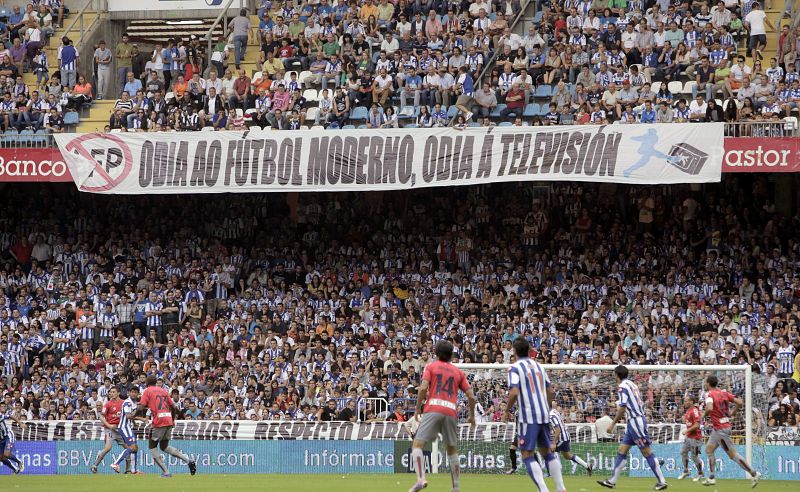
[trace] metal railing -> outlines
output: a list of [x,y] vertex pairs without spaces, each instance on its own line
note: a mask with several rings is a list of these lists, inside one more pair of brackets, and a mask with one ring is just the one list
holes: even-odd
[[725,137],[757,137],[761,138],[770,137],[793,137],[800,136],[798,129],[797,118],[778,121],[744,121],[725,124]]
[[[778,121],[745,121],[733,123],[725,123],[725,137],[752,137],[758,138],[781,137],[800,137],[800,132],[796,118]],[[0,149],[15,148],[52,148],[56,146],[54,138],[52,134],[40,130],[34,133],[25,132],[21,133],[0,133]],[[341,399],[346,402],[349,398]],[[394,411],[392,406],[389,410]],[[663,123],[667,125],[672,123]]]
[[378,418],[385,418],[388,416],[389,408],[389,403],[385,398],[377,397],[363,398],[363,397],[358,400],[357,407],[359,410],[359,415],[366,415],[367,411],[373,411]]
[[55,140],[53,134],[41,131],[33,133],[9,134],[11,133],[0,134],[0,148],[52,148],[56,147]]
[[[100,23],[100,16],[101,12],[107,9],[106,4],[106,0],[88,0],[64,29],[64,35],[69,37],[73,40],[73,44],[80,53],[84,41],[88,34],[92,32],[96,24]],[[91,21],[86,21],[85,18],[90,7],[95,16]],[[73,29],[77,30],[80,34],[77,40],[69,36]]]
[[[477,88],[478,87],[488,71],[489,72],[493,67],[495,60],[500,51],[496,46],[491,57],[485,64],[481,73],[475,82]],[[536,0],[526,0],[517,14],[509,25],[512,33],[513,33],[516,26],[519,21],[523,16],[530,4]]]
[[[228,19],[227,21],[228,11],[235,0],[227,0],[223,6],[219,14],[206,33],[207,48],[207,58],[206,62],[210,67],[211,63],[211,59],[213,52],[213,34],[215,29],[222,23],[223,33],[223,39],[227,40],[228,36]],[[240,9],[244,7],[244,0],[238,0]]]

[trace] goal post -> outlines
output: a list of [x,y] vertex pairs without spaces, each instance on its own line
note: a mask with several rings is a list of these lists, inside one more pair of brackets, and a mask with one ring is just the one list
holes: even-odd
[[[743,448],[741,452],[756,469],[766,474],[766,453],[764,439],[766,435],[765,400],[763,392],[754,391],[753,372],[750,365],[628,365],[630,376],[642,392],[650,432],[654,445],[672,445],[661,447],[671,456],[661,456],[669,461],[667,469],[677,475],[682,469],[679,444],[684,440],[683,431],[684,397],[692,395],[698,403],[704,401],[704,381],[709,374],[716,374],[720,380],[719,387],[730,391],[744,400],[744,407],[732,419],[732,434],[735,442]],[[595,424],[599,420],[610,423],[607,412],[617,406],[617,383],[613,372],[615,365],[544,364],[553,388],[555,405],[561,413],[572,441],[574,454],[583,454],[585,461],[591,460],[598,472],[609,471],[599,460],[607,460],[610,449],[615,447],[624,431],[624,423],[619,425],[613,435],[607,435]],[[488,425],[495,429],[489,439],[486,432],[469,433],[466,422],[467,404],[463,394],[459,406],[461,448],[459,452],[467,463],[475,456],[488,456],[488,450],[493,451],[496,459],[504,442],[506,452],[515,434],[512,424],[500,431],[500,419],[507,397],[507,371],[511,364],[456,364],[467,376],[477,396],[477,419],[483,429]],[[722,466],[731,469],[729,478],[743,478],[737,468],[722,461]],[[468,471],[491,473],[503,471],[500,466],[484,467]],[[440,472],[449,467],[441,460]],[[728,459],[718,453],[717,461]],[[705,426],[704,433],[710,432],[710,426]],[[572,466],[576,474],[583,471]],[[754,402],[754,397],[764,400]]]

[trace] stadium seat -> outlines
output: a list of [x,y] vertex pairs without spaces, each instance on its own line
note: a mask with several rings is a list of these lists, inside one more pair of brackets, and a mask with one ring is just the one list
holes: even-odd
[[674,94],[672,95],[677,95],[682,93],[683,88],[683,84],[679,81],[670,81],[667,87],[670,93]]
[[532,117],[538,115],[539,109],[539,105],[535,103],[530,103],[525,106],[525,107],[523,111],[523,116],[528,117]]
[[535,92],[534,97],[539,98],[547,98],[551,97],[552,93],[552,88],[550,85],[542,84],[537,87]]
[[307,70],[303,71],[301,71],[298,76],[298,80],[302,83],[304,83],[305,79],[309,76],[312,75],[312,72]]
[[319,112],[319,108],[317,107],[311,107],[306,110],[306,121],[315,121],[317,116]]
[[396,113],[400,119],[416,118],[419,113],[419,107],[409,106],[404,106],[400,111]]
[[314,125],[309,128],[312,130],[323,130],[325,129],[324,126],[320,125]]
[[467,124],[467,127],[481,127],[481,124],[476,122],[472,122]]
[[302,96],[309,102],[314,101],[318,101],[318,93],[316,89],[305,89],[303,92]]
[[[289,82],[291,81],[291,74],[298,74],[298,72],[293,70],[287,70],[284,76],[284,81],[288,83]],[[297,80],[299,81],[299,77]]]
[[358,129],[368,129],[368,126],[366,124],[362,124],[355,127]]
[[512,123],[508,121],[503,121],[498,124],[499,127],[507,127],[512,126]]
[[460,111],[455,105],[448,107],[447,114],[448,118],[452,118],[456,116],[459,112]]
[[696,81],[687,81],[684,85],[682,91],[680,91],[684,94],[692,94],[692,90],[696,85]]
[[352,130],[356,129],[354,125],[345,125],[341,128],[344,130]]
[[174,92],[167,92],[165,95],[165,101],[168,101],[166,102],[173,100],[175,96],[174,97]]
[[491,111],[490,116],[491,117],[500,117],[500,112],[505,109],[508,105],[500,103]]
[[409,125],[405,125],[404,128],[415,129],[413,128],[418,128],[420,127],[416,124],[407,124]]
[[661,82],[653,82],[651,85],[651,90],[656,93],[659,91],[662,84]]
[[251,80],[253,85],[255,86],[262,77],[263,79],[263,72],[261,71],[257,71],[252,75]]
[[200,130],[203,131],[207,132],[211,131],[211,132],[215,131],[214,127],[212,126],[205,126]]
[[77,112],[73,111],[69,111],[65,113],[64,118],[64,122],[65,126],[76,125],[79,123],[79,115]]
[[537,116],[542,116],[546,115],[549,111],[549,105],[547,104],[542,104],[541,106],[540,104],[539,110]]
[[366,120],[368,117],[368,111],[366,107],[361,106],[357,106],[353,109],[352,107],[350,119],[353,120]]
[[798,118],[793,116],[788,116],[783,118],[784,124],[784,129],[789,131],[793,131],[798,129]]
[[41,128],[36,130],[32,139],[32,143],[36,146],[42,146],[48,143],[48,137],[49,132],[45,128]]

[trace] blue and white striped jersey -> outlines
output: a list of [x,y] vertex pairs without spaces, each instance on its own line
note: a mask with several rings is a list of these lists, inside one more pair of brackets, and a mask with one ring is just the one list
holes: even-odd
[[11,419],[6,415],[0,414],[0,441],[4,441],[7,437],[9,441],[13,442],[15,441],[15,437],[10,426]]
[[124,436],[133,436],[132,419],[133,415],[136,411],[137,405],[130,397],[123,402],[118,427],[119,432]]
[[549,414],[550,422],[551,427],[554,433],[556,443],[559,445],[566,442],[570,442],[570,436],[564,424],[562,416],[556,409],[551,409]]
[[777,356],[779,364],[779,368],[778,372],[782,374],[790,374],[794,372],[794,364],[795,350],[792,345],[789,345],[785,347],[779,347],[777,352]]
[[618,391],[618,406],[626,408],[628,418],[645,417],[643,401],[638,387],[630,379],[625,379],[619,384]]
[[546,390],[551,384],[544,368],[541,364],[529,358],[522,358],[516,362],[509,368],[508,381],[508,389],[517,388],[519,392],[517,414],[519,423],[532,424],[547,424],[549,420],[549,405]]

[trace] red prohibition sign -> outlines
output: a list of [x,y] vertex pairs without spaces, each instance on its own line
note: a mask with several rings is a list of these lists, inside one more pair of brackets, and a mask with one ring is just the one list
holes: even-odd
[[[120,138],[114,135],[108,134],[86,134],[70,141],[65,147],[68,153],[77,153],[86,159],[94,163],[94,172],[107,182],[106,184],[95,186],[81,186],[82,190],[90,192],[99,192],[111,190],[121,183],[128,175],[132,169],[133,165],[132,154],[127,144]],[[115,143],[123,153],[123,168],[119,175],[115,178],[109,175],[102,165],[97,162],[84,145],[84,142],[94,139],[102,139],[109,140]]]

